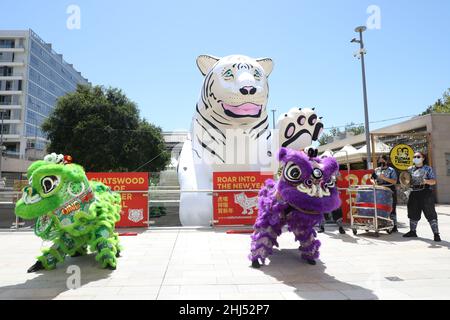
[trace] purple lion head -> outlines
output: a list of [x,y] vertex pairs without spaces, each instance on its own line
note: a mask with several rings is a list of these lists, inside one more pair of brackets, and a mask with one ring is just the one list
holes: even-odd
[[280,179],[277,186],[278,192],[287,203],[296,208],[314,213],[321,213],[330,212],[337,209],[341,204],[336,184],[336,178],[339,172],[339,166],[336,160],[331,157],[309,157],[306,153],[287,148],[281,148],[278,155],[278,158],[282,166],[280,169],[281,173]]

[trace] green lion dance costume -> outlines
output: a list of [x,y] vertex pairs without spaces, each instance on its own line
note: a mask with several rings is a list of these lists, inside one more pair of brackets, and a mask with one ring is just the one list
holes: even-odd
[[114,270],[116,266],[116,258],[120,256],[120,250],[118,234],[114,232],[115,223],[120,220],[121,198],[119,194],[112,192],[110,188],[101,183],[88,181],[83,168],[79,165],[71,163],[71,157],[53,153],[40,160],[33,163],[28,169],[27,176],[30,184],[23,189],[23,195],[16,205],[15,212],[17,216],[26,219],[32,219],[37,218],[35,226],[35,234],[45,240],[54,242],[50,249],[43,249],[43,254],[37,258],[37,262],[27,271],[33,272],[43,269],[51,270],[55,268],[58,263],[63,262],[67,255],[74,257],[84,255],[89,251],[97,253],[96,258],[103,268]]

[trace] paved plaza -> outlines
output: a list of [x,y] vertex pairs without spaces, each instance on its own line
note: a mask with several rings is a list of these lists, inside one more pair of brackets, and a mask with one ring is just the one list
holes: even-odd
[[[100,270],[93,255],[68,259],[55,270],[29,274],[25,272],[34,262],[42,243],[32,232],[0,232],[0,299],[450,299],[450,242],[445,240],[450,238],[450,206],[441,205],[437,208],[443,241],[439,243],[432,242],[432,233],[426,220],[422,219],[418,228],[419,239],[407,240],[400,236],[408,230],[405,207],[399,207],[400,233],[389,235],[383,232],[378,238],[364,232],[355,236],[347,229],[347,235],[340,235],[335,226],[327,226],[326,234],[319,234],[322,245],[320,262],[314,267],[301,261],[292,233],[284,233],[279,240],[281,250],[276,250],[269,264],[259,269],[251,269],[247,259],[250,243],[248,234],[226,234],[226,230],[160,229],[142,232],[135,236],[121,236],[124,249],[116,271]],[[79,266],[81,271],[81,288],[68,290],[67,279],[72,275],[67,272],[70,265]]]

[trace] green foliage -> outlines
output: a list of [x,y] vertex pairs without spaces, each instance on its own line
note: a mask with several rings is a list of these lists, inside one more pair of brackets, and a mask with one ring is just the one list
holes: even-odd
[[[100,86],[90,86],[80,85],[75,92],[66,95],[60,98],[54,111],[41,127],[51,141],[46,151],[71,155],[75,161],[81,165],[88,171],[134,171],[140,167],[139,171],[158,171],[163,170],[171,157],[165,149],[161,129],[140,118],[139,111],[135,103],[128,99],[120,89],[112,88],[106,89]],[[152,162],[142,167],[140,166],[154,158]]]
[[357,135],[361,134],[365,132],[365,128],[364,125],[360,124],[358,125],[353,122],[350,123],[349,123],[345,126],[344,130],[339,129],[339,127],[332,127],[329,131],[328,133],[323,133],[319,139],[318,138],[319,145],[324,145],[331,142],[334,137],[338,136],[347,132],[351,132],[355,135]]
[[320,146],[325,145],[330,142],[331,142],[331,138],[332,138],[331,134],[327,133],[323,133],[318,140],[317,140]]
[[345,131],[347,132],[351,132],[355,135],[357,135],[365,133],[365,126],[362,124],[360,124],[358,125],[352,122],[351,123],[346,125],[345,127]]
[[443,93],[443,97],[439,99],[432,105],[427,108],[421,115],[424,115],[434,113],[450,113],[450,88]]

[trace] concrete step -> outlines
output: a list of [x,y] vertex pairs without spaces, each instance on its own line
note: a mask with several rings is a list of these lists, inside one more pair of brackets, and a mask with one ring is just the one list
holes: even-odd
[[178,194],[150,194],[149,197],[150,200],[157,200],[161,201],[166,200],[178,200],[180,199],[180,195]]
[[179,188],[178,177],[177,172],[174,170],[168,170],[160,172],[158,185],[161,186],[178,186]]
[[179,206],[178,204],[173,206],[169,206],[165,205],[166,214],[159,217],[154,217],[150,216],[149,221],[150,222],[149,227],[172,227],[181,226],[181,223],[179,217]]

